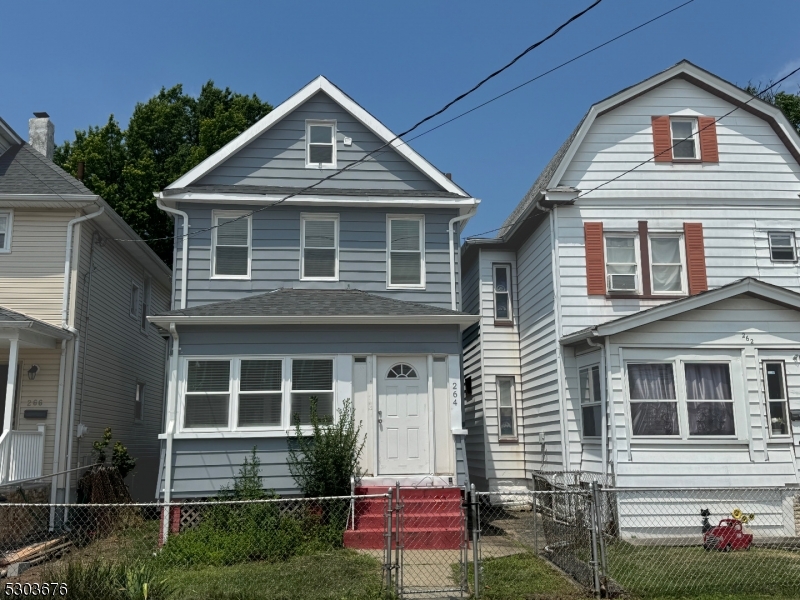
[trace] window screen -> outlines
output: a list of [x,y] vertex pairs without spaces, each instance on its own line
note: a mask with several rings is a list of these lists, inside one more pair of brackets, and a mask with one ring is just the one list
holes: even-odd
[[333,361],[329,359],[294,359],[292,363],[292,384],[291,405],[292,423],[298,422],[302,425],[311,424],[311,405],[316,399],[316,412],[320,419],[333,420]]
[[228,409],[230,397],[230,361],[188,361],[187,388],[185,399],[184,428],[228,427]]
[[281,426],[282,388],[282,360],[242,360],[239,387],[238,426],[242,427],[263,426]]
[[421,274],[422,251],[421,242],[421,219],[390,219],[390,284],[395,285],[418,285],[422,283]]
[[216,222],[217,226],[216,233],[215,262],[214,275],[245,276],[249,274],[249,238],[250,222],[248,217],[217,217]]
[[336,278],[336,228],[337,222],[333,219],[320,220],[314,219],[304,219],[303,257],[303,278]]

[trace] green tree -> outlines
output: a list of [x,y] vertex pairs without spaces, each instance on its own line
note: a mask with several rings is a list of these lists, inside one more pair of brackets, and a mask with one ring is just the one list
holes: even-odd
[[153,193],[162,189],[237,136],[271,111],[273,106],[254,95],[245,95],[216,87],[212,81],[207,81],[197,97],[187,95],[180,84],[168,89],[164,88],[146,102],[137,104],[124,131],[112,113],[105,125],[76,131],[74,140],[66,141],[55,149],[54,161],[74,176],[81,161],[85,166],[84,184],[90,189],[104,198],[122,217],[158,254],[169,265],[172,261],[172,223],[170,217],[157,208]]
[[[783,91],[775,92],[771,90],[760,95],[759,98],[776,106],[781,110],[795,129],[800,133],[800,91],[794,94]],[[743,89],[750,94],[757,95],[760,89],[767,88],[769,84],[760,87],[750,83]]]

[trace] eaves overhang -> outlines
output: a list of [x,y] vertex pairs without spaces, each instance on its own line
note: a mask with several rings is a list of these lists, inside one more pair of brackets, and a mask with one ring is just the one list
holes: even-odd
[[267,315],[233,315],[227,316],[179,315],[147,316],[148,321],[162,327],[168,328],[170,324],[181,325],[313,325],[318,324],[341,325],[458,325],[462,327],[467,327],[479,321],[480,317],[476,315],[456,314],[458,315],[348,315],[344,316],[318,315],[283,315],[279,316]]

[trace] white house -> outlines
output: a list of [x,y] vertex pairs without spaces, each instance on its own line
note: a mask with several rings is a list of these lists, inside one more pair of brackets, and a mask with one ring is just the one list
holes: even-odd
[[689,487],[796,486],[800,483],[800,293],[800,275],[796,239],[800,224],[800,138],[780,110],[686,61],[593,105],[507,220],[498,238],[468,240],[462,250],[464,310],[480,314],[480,323],[464,333],[468,464],[472,481],[486,488],[525,487],[534,471],[570,471],[625,487]]

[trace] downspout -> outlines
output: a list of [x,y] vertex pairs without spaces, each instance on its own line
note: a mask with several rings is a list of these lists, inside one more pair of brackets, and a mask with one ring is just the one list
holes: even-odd
[[453,311],[458,310],[457,293],[455,265],[455,246],[453,237],[454,235],[454,227],[455,223],[467,220],[475,215],[477,211],[477,206],[466,214],[454,218],[449,221],[448,228],[449,250],[450,273],[451,285],[451,307]]
[[172,340],[172,354],[170,358],[170,379],[168,387],[166,423],[166,445],[164,463],[164,509],[162,519],[162,542],[165,543],[169,534],[169,509],[168,505],[171,501],[172,473],[172,455],[175,426],[178,382],[177,373],[178,366],[179,338],[177,330],[174,323],[170,323],[169,329]]
[[[57,407],[54,444],[53,465],[52,471],[54,473],[59,471],[60,450],[63,406],[64,395],[65,375],[67,340],[61,340],[61,346],[59,376],[57,394]],[[58,482],[58,477],[53,477],[51,488],[51,496],[50,503],[55,504],[62,500],[57,497]],[[55,513],[51,511],[51,517],[50,528],[52,529],[54,525],[54,517]]]
[[[607,386],[601,386],[601,413],[602,417],[601,426],[601,449],[602,463],[603,485],[607,485],[608,466],[607,468],[608,454],[608,401]],[[596,342],[587,337],[586,342],[591,347],[600,349],[600,370],[603,374],[603,377],[607,384],[605,348],[605,344]]]
[[[157,197],[157,207],[168,213],[182,217],[182,229],[183,233],[182,240],[182,250],[181,289],[181,300],[180,309],[186,309],[187,294],[188,252],[188,213],[165,205],[160,197]],[[452,257],[451,260],[451,276],[453,271],[452,264]]]
[[[67,226],[66,250],[62,310],[62,327],[72,333],[76,337],[73,346],[71,391],[70,396],[70,411],[66,468],[71,469],[72,461],[72,455],[76,386],[78,359],[80,348],[80,332],[69,324],[68,311],[71,273],[72,263],[71,265],[74,225],[93,219],[104,213],[104,206],[97,211],[71,220]],[[67,472],[65,486],[65,503],[69,503],[69,491],[71,472]]]

